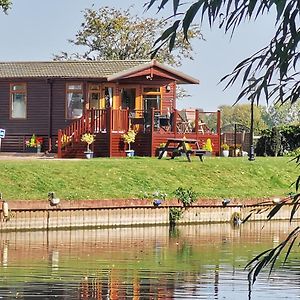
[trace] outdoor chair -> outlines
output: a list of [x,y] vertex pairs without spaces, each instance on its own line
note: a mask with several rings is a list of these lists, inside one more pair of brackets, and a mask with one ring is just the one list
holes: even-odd
[[159,118],[159,125],[161,129],[165,131],[169,131],[171,126],[170,120],[170,116],[169,118],[168,115],[160,115]]
[[186,111],[182,110],[184,111],[178,111],[177,125],[176,125],[178,133],[183,133],[192,132],[192,126],[188,119],[187,118]]

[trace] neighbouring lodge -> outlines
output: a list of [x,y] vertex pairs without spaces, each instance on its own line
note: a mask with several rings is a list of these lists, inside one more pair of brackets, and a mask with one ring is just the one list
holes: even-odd
[[159,146],[169,138],[181,138],[186,137],[198,140],[202,146],[207,140],[211,140],[214,154],[218,155],[220,147],[220,112],[205,112],[190,109],[176,110],[176,84],[198,84],[199,80],[155,61],[137,60],[111,60],[109,61],[60,61],[38,62],[0,62],[0,128],[5,130],[5,137],[1,141],[1,152],[26,152],[31,148],[36,147],[38,143],[42,151],[57,152],[58,157],[83,157],[87,145],[80,140],[82,135],[89,132],[95,134],[95,141],[91,146],[95,156],[112,157],[120,157],[125,156],[126,145],[123,140],[122,135],[132,128],[136,133],[136,140],[131,146],[137,156],[157,156]]

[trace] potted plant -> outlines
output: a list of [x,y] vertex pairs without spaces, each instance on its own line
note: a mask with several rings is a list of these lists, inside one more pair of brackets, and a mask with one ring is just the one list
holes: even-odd
[[228,157],[229,155],[229,145],[225,143],[224,142],[221,146],[222,154],[223,157]]
[[122,137],[124,141],[124,142],[128,144],[128,148],[129,149],[125,150],[126,156],[131,157],[135,156],[134,155],[134,150],[131,149],[131,143],[133,143],[135,142],[136,132],[134,130],[130,129],[127,133],[123,134]]
[[93,158],[93,152],[90,148],[90,146],[95,140],[95,136],[93,134],[89,133],[86,133],[82,135],[81,140],[82,141],[87,143],[87,151],[84,152],[86,156],[87,159]]
[[41,153],[42,143],[43,145],[43,139],[42,137],[38,137],[34,134],[33,134],[30,139],[25,141],[26,148],[26,152],[39,153]]
[[[166,143],[160,143],[159,147],[158,148],[158,156],[162,155],[161,154],[161,153],[165,147],[166,145]],[[163,155],[163,157],[166,157],[167,155],[167,151],[165,151]]]

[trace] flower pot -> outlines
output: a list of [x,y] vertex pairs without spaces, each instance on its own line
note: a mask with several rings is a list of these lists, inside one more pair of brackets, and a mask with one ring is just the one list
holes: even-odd
[[133,157],[134,155],[134,150],[125,150],[126,156],[129,157]]
[[[167,151],[165,151],[162,157],[167,157]],[[163,150],[159,150],[158,152],[158,156],[160,156],[162,151]]]
[[224,157],[228,157],[229,155],[229,150],[222,150],[222,156]]
[[28,153],[37,153],[37,147],[26,147],[25,151]]
[[91,151],[88,151],[84,152],[84,153],[87,159],[89,159],[93,158],[93,152]]

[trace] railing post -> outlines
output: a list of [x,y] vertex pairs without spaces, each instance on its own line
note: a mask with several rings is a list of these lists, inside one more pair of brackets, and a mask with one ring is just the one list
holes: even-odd
[[153,106],[151,109],[151,117],[150,132],[151,139],[150,144],[150,156],[152,157],[153,150],[154,146],[153,148],[154,131],[154,120],[155,114]]
[[108,142],[108,153],[109,157],[112,157],[112,126],[113,126],[112,121],[112,109],[113,108],[109,107],[107,109],[107,126]]
[[93,135],[95,131],[95,123],[94,125],[95,121],[95,110],[93,108],[90,110],[88,110],[88,115],[90,112],[91,116],[90,119],[91,121],[90,130]]
[[88,114],[85,114],[85,125],[83,133],[84,132],[89,132],[90,130],[90,119]]
[[218,141],[219,145],[218,146],[218,155],[220,156],[221,151],[220,146],[221,148],[221,112],[219,109],[217,112],[217,127]]
[[62,131],[60,128],[58,131],[58,141],[57,148],[58,146],[57,152],[58,158],[62,158]]
[[129,120],[129,109],[127,106],[126,113],[126,117],[127,123],[124,125],[126,126],[125,129],[126,131],[130,129],[131,124],[131,120]]
[[173,113],[174,115],[172,127],[172,131],[173,131],[176,137],[177,134],[177,125],[178,113],[177,109],[174,109],[174,113]]
[[196,136],[198,135],[199,129],[199,111],[200,110],[196,109],[195,114],[195,128]]

